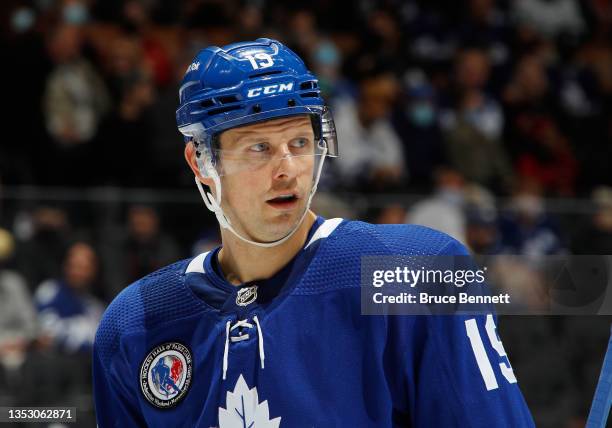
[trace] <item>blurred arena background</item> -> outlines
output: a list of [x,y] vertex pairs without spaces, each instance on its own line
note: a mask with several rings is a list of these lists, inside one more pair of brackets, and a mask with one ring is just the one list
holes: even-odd
[[[192,57],[202,47],[264,37],[279,38],[303,57],[318,77],[337,121],[341,158],[328,163],[314,206],[317,213],[385,223],[413,222],[439,228],[461,240],[475,253],[537,256],[557,254],[612,254],[612,2],[604,0],[474,0],[459,2],[432,0],[345,1],[200,0],[6,0],[0,7],[2,59],[2,130],[0,146],[0,405],[79,406],[79,426],[94,426],[88,356],[96,326],[105,305],[130,282],[170,262],[196,254],[218,244],[217,222],[202,204],[182,155],[183,143],[174,123],[178,84]],[[499,329],[520,384],[538,427],[583,427],[609,335],[610,317],[530,317],[501,317]]]

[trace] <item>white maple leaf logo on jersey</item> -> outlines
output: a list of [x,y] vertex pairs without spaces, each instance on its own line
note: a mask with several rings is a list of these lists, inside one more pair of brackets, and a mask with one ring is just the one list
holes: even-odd
[[281,417],[270,420],[267,400],[259,404],[256,386],[250,390],[242,375],[240,375],[233,392],[228,391],[226,399],[226,409],[219,407],[219,428],[278,428],[280,425]]

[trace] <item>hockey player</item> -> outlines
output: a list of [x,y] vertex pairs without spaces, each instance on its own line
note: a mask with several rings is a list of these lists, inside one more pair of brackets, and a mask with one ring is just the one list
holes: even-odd
[[[188,68],[181,86],[177,122],[186,142],[185,155],[205,203],[216,216],[221,227],[222,247],[163,268],[130,285],[109,306],[99,328],[94,348],[94,390],[98,427],[217,427],[221,428],[308,427],[515,427],[534,425],[496,331],[493,316],[365,316],[360,313],[360,261],[362,255],[467,255],[465,248],[447,235],[423,227],[404,225],[376,226],[361,222],[318,218],[309,208],[325,159],[338,153],[333,119],[321,96],[317,81],[298,56],[278,41],[262,39],[202,50]],[[159,367],[172,366],[172,387],[160,388]]]

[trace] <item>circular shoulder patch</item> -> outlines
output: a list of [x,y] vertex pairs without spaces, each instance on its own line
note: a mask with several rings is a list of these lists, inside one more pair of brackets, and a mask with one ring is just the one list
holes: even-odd
[[191,353],[185,345],[177,342],[167,342],[152,349],[141,364],[140,373],[140,382],[141,390],[147,401],[157,408],[164,409],[173,408],[184,398],[191,384],[192,370],[192,358]]

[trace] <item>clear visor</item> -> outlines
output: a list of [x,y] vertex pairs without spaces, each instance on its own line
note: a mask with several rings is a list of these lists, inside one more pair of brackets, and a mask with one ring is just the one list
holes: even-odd
[[248,137],[236,144],[232,144],[230,149],[221,149],[214,146],[205,150],[202,156],[210,156],[212,163],[220,176],[225,176],[242,172],[258,170],[268,165],[285,160],[292,163],[296,168],[311,168],[319,163],[314,159],[323,156],[338,156],[338,147],[335,127],[331,111],[326,107],[299,107],[286,108],[243,116],[206,129],[199,123],[181,129],[181,133],[201,142],[210,141],[210,136],[215,135],[219,136],[226,130],[238,128],[269,120],[279,119],[285,117],[307,115],[311,117],[312,129],[307,133],[297,133],[288,137],[287,141],[259,136],[249,139]]
[[268,167],[275,168],[282,167],[292,169],[295,175],[314,170],[321,157],[327,154],[326,140],[315,141],[312,137],[297,137],[281,144],[273,144],[265,141],[255,142],[248,142],[236,150],[228,150],[216,149],[211,152],[215,168],[220,177],[249,171],[257,171]]

